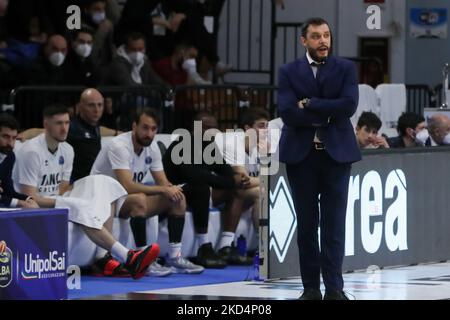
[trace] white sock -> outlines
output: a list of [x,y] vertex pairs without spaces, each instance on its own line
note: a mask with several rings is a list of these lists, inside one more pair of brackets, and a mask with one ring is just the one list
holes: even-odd
[[221,238],[220,241],[218,248],[220,249],[224,247],[231,246],[233,241],[234,241],[235,235],[235,233],[231,232],[222,232]]
[[111,249],[111,253],[113,257],[120,261],[121,263],[125,263],[127,261],[129,249],[128,249],[125,247],[120,243],[116,241],[113,245]]
[[176,258],[180,256],[181,256],[181,243],[169,243],[169,249],[168,254],[170,259]]
[[144,250],[148,247],[147,246],[143,246],[142,247],[138,247],[135,249],[139,251],[140,250]]
[[209,239],[207,232],[206,234],[196,234],[196,239],[198,247],[201,247],[202,245],[210,242]]
[[102,258],[106,255],[108,251],[100,247],[97,247],[96,252],[96,257],[95,255],[96,260],[98,260]]

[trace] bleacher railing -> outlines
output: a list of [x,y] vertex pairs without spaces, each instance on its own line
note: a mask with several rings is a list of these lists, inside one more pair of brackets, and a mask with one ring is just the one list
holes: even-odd
[[[134,115],[142,107],[152,107],[160,111],[162,121],[160,131],[164,133],[170,133],[177,128],[183,128],[190,129],[194,114],[200,111],[209,111],[218,118],[220,130],[235,128],[243,108],[250,107],[260,107],[270,111],[274,116],[276,108],[273,103],[274,92],[277,88],[270,86],[263,86],[242,88],[237,86],[219,85],[211,86],[177,86],[174,91],[169,91],[165,88],[160,86],[102,87],[97,88],[105,98],[105,110],[106,118],[115,119],[107,125],[112,128],[124,131],[130,130]],[[14,113],[21,124],[22,129],[42,127],[42,111],[46,106],[58,103],[67,107],[74,113],[81,94],[85,87],[69,87],[65,86],[57,87],[32,86],[15,88],[10,94],[9,99],[14,107]]]
[[[194,114],[200,111],[208,111],[218,118],[220,130],[237,128],[239,116],[245,108],[252,107],[263,108],[269,111],[272,118],[277,117],[276,106],[276,86],[257,86],[243,87],[232,85],[213,85],[211,86],[178,86],[172,92],[161,86],[109,87],[102,87],[98,88],[105,98],[105,117],[111,120],[107,125],[112,128],[124,131],[130,130],[134,114],[141,108],[147,106],[152,107],[160,111],[162,121],[161,126],[161,133],[169,133],[178,128],[190,129]],[[13,106],[15,115],[24,129],[36,127],[42,127],[42,112],[45,107],[51,104],[60,103],[74,111],[84,87],[54,87],[34,86],[15,88],[9,95],[0,93],[0,102],[10,110]],[[407,111],[423,114],[423,109],[429,107],[436,107],[440,101],[439,90],[430,89],[427,85],[406,85],[407,91]]]

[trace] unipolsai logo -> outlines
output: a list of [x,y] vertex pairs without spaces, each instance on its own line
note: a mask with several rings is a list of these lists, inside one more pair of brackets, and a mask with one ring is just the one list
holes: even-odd
[[6,243],[4,242],[6,241],[0,241],[0,288],[5,288],[9,286],[13,278],[13,256],[12,251],[8,248]]
[[20,269],[20,273],[23,280],[29,280],[51,278],[55,278],[66,277],[66,264],[65,251],[61,254],[57,251],[53,251],[48,253],[48,257],[42,257],[42,259],[38,253],[35,257],[32,253],[28,253],[24,254],[23,265]]

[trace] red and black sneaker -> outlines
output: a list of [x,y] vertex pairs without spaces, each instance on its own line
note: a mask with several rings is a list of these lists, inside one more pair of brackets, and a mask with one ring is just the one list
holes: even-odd
[[128,270],[131,275],[133,279],[137,280],[141,278],[145,275],[146,271],[150,264],[156,260],[160,253],[160,249],[158,244],[154,243],[146,248],[147,249],[137,251],[131,250],[128,253],[128,257],[126,262],[124,266]]
[[104,257],[98,260],[92,265],[91,270],[91,275],[99,277],[115,277],[126,278],[131,276],[130,272],[117,260],[112,257],[108,252]]

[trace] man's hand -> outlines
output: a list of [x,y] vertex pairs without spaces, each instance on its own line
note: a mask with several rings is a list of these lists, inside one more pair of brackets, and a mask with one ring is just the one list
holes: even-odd
[[186,15],[182,13],[178,13],[174,15],[170,21],[171,30],[175,33],[179,30],[178,29],[183,21],[186,19]]
[[167,186],[169,187],[165,187],[164,196],[166,197],[170,200],[174,202],[179,202],[183,200],[184,198],[184,196],[182,188],[178,186]]
[[33,199],[29,198],[29,199],[25,201],[19,200],[18,202],[18,206],[22,208],[29,209],[35,209],[39,208],[39,206]]
[[387,141],[384,137],[375,137],[371,142],[372,145],[376,148],[384,148],[386,149],[390,148],[390,147]]
[[234,176],[235,184],[238,189],[247,189],[250,184],[250,178],[248,175],[241,173],[235,173]]

